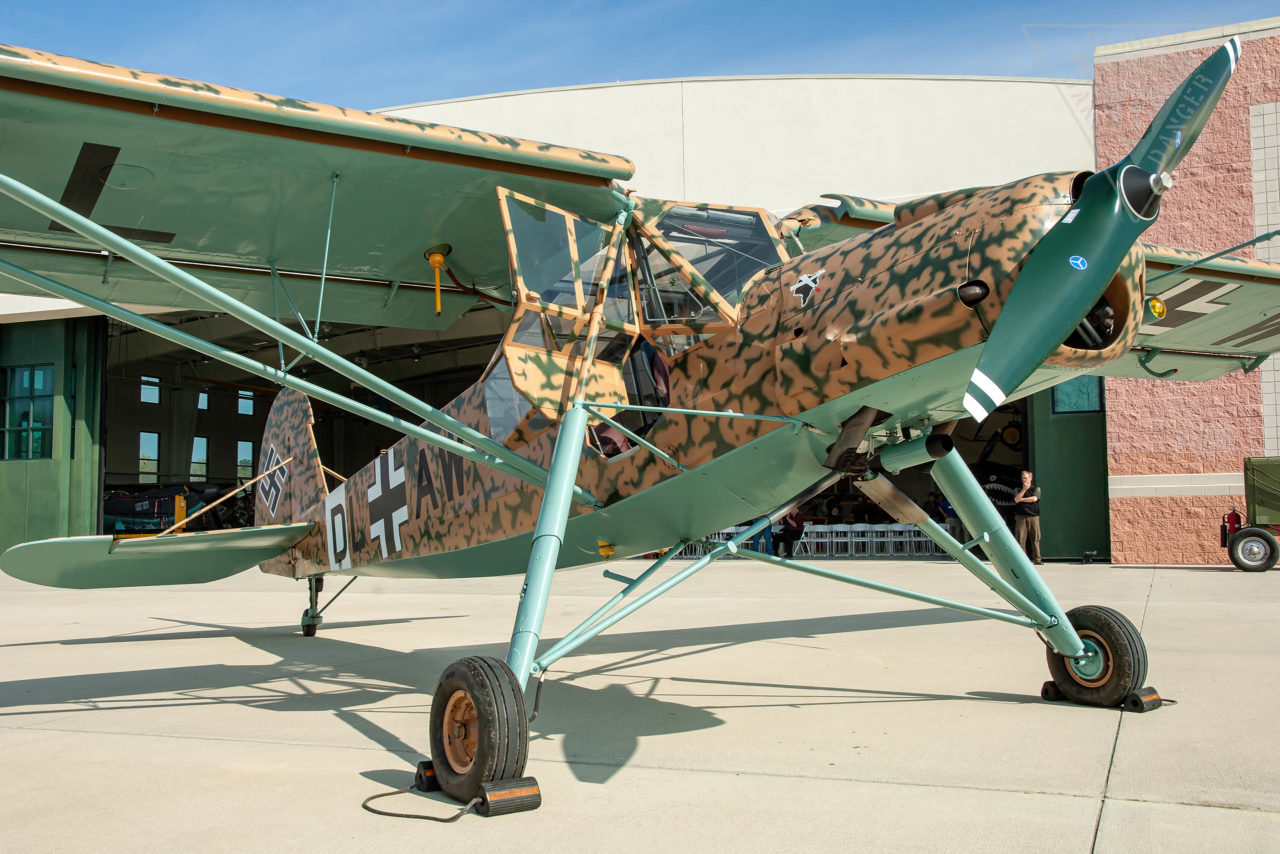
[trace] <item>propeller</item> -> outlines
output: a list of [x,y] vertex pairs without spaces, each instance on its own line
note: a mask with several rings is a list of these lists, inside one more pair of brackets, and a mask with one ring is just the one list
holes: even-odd
[[1030,253],[989,336],[963,397],[964,408],[980,423],[1043,363],[1095,306],[1135,241],[1157,218],[1161,195],[1173,184],[1168,173],[1180,163],[1202,131],[1237,65],[1240,54],[1240,41],[1235,36],[1204,60],[1170,97],[1131,152],[1113,166],[1088,178],[1072,208],[1049,230]]

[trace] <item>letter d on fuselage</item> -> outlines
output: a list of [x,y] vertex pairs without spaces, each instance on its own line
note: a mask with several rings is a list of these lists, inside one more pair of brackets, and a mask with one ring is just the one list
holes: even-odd
[[345,483],[331,491],[325,498],[325,521],[329,568],[333,571],[350,568],[352,564],[350,550],[348,515],[345,499]]

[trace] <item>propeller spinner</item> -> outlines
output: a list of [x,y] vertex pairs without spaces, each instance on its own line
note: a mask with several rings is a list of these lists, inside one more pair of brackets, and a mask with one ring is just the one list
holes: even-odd
[[962,404],[972,417],[981,422],[1019,386],[1054,352],[1099,300],[1135,241],[1157,218],[1161,196],[1172,184],[1169,172],[1180,163],[1202,131],[1237,65],[1241,42],[1235,36],[1208,57],[1183,82],[1163,106],[1133,150],[1114,166],[1088,177],[1073,207],[1050,229],[1030,253],[991,332],[968,385]]

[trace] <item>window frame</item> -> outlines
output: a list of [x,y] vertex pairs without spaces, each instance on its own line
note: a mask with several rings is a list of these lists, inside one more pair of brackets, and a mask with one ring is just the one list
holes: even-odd
[[[53,449],[55,435],[57,366],[52,362],[0,367],[0,407],[4,407],[0,419],[0,461],[29,461],[54,458]],[[30,378],[38,373],[49,376],[47,392],[37,394],[34,382],[29,381],[27,392],[21,395],[10,394],[14,375],[17,371],[27,371]],[[9,423],[12,405],[16,401],[27,401],[27,424],[13,425]],[[48,423],[35,424],[33,417],[37,401],[48,401]],[[19,435],[20,453],[11,454],[11,440],[14,435]],[[33,453],[38,444],[41,452],[37,455]],[[39,444],[33,439],[38,433],[40,440]]]

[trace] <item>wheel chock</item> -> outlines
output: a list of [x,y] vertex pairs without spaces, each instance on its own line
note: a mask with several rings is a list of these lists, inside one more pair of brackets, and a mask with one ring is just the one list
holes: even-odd
[[1122,708],[1127,712],[1144,713],[1159,708],[1164,704],[1162,699],[1153,687],[1145,687],[1125,696],[1122,702]]
[[476,805],[476,812],[483,816],[489,817],[536,809],[541,805],[541,795],[537,780],[532,777],[524,777],[514,779],[481,783],[479,801]]
[[427,792],[441,791],[441,786],[435,774],[432,761],[428,759],[419,762],[415,773],[413,788],[418,791]]
[[1040,695],[1043,700],[1051,702],[1059,702],[1066,699],[1054,681],[1050,680],[1045,682],[1041,689]]

